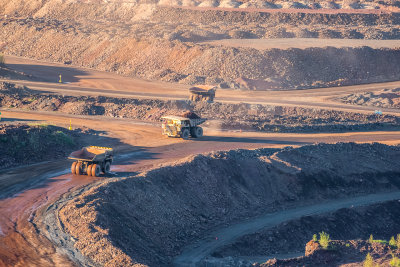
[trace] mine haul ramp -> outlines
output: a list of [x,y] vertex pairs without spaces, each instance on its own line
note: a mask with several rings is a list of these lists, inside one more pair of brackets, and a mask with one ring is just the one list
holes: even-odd
[[166,116],[161,118],[163,119],[162,127],[162,134],[171,137],[180,137],[186,140],[190,136],[196,138],[203,136],[203,128],[198,126],[207,120],[204,118],[191,118],[176,116]]
[[109,173],[110,169],[113,159],[113,148],[94,146],[88,146],[81,149],[82,150],[75,151],[70,154],[68,158],[69,159],[74,161],[71,166],[71,173],[79,175],[84,174],[91,176],[99,176],[101,171],[105,174]]

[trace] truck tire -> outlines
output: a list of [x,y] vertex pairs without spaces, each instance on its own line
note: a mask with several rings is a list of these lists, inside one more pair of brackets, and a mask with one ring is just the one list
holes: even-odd
[[80,175],[82,174],[81,168],[82,164],[81,162],[77,162],[75,170],[75,174]]
[[185,129],[182,129],[181,136],[183,139],[188,139],[189,137],[189,130],[187,128],[183,128]]
[[92,172],[91,173],[93,177],[95,177],[99,176],[100,172],[100,166],[97,164],[93,164],[91,170],[92,168]]
[[196,133],[197,137],[202,137],[203,135],[203,128],[201,127],[196,127]]
[[88,164],[87,171],[87,175],[90,176],[92,175],[92,166],[93,166],[91,163],[89,166]]
[[203,136],[203,129],[200,127],[196,127],[192,129],[192,135],[195,139],[196,138]]
[[73,162],[71,166],[71,172],[72,174],[76,174],[75,169],[76,171],[76,166],[77,162]]
[[104,174],[108,174],[110,171],[111,163],[108,161],[107,161],[104,166],[103,172]]

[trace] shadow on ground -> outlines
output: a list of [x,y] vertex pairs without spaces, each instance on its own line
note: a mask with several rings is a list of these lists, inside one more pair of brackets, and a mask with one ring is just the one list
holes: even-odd
[[245,143],[250,143],[271,144],[275,144],[294,145],[298,145],[311,144],[308,142],[290,141],[278,140],[274,140],[263,138],[252,138],[242,137],[244,138],[238,137],[230,137],[210,136],[204,136],[200,138],[192,138],[189,140],[201,142],[207,141],[210,142],[225,142],[232,143],[230,142]]
[[[122,177],[125,175],[132,175],[132,173],[116,173],[113,175],[102,175],[99,177],[94,177],[83,175],[72,175],[70,169],[71,165],[73,161],[66,159],[72,151],[77,150],[84,146],[99,144],[106,147],[117,147],[115,161],[118,164],[132,164],[136,161],[144,158],[149,159],[154,157],[155,153],[149,153],[145,147],[137,147],[122,143],[119,139],[107,137],[102,135],[97,131],[91,130],[79,133],[77,138],[79,139],[78,143],[74,148],[70,148],[65,154],[58,157],[49,157],[37,163],[32,162],[28,165],[22,163],[18,166],[11,168],[3,169],[0,175],[0,200],[6,198],[10,197],[16,194],[23,194],[30,190],[49,187],[52,184],[58,182],[68,182],[69,180],[80,179],[88,180],[89,183],[98,179],[104,179],[108,177]],[[121,150],[123,154],[118,155],[118,150]],[[56,127],[62,129],[61,127]]]
[[33,78],[39,79],[39,80],[48,82],[59,83],[59,79],[60,79],[59,75],[61,75],[62,82],[77,82],[81,79],[77,76],[85,76],[89,74],[86,71],[80,70],[70,67],[53,66],[37,65],[15,64],[7,64],[7,67],[12,70],[19,72],[22,72],[27,75],[26,79]]

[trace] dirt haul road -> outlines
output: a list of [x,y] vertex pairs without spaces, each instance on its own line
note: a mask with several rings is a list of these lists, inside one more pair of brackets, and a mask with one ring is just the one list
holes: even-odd
[[[192,154],[209,152],[215,150],[224,150],[242,148],[279,147],[290,145],[294,146],[318,142],[324,142],[331,143],[341,141],[379,142],[390,144],[399,144],[399,132],[376,132],[329,134],[275,134],[253,133],[224,133],[206,130],[207,136],[198,140],[188,140],[170,139],[161,137],[159,125],[149,124],[130,120],[112,119],[101,117],[69,116],[59,114],[40,112],[18,112],[2,111],[3,116],[15,120],[29,120],[37,122],[44,122],[61,125],[67,125],[70,117],[72,117],[73,127],[89,127],[115,139],[112,144],[117,140],[121,142],[117,148],[126,156],[120,157],[112,169],[119,176],[131,175],[135,173],[173,161]],[[24,176],[23,180],[9,188],[0,192],[0,230],[1,235],[0,248],[0,265],[11,266],[23,266],[34,265],[39,266],[74,265],[42,234],[44,230],[41,224],[41,214],[46,207],[62,195],[73,191],[81,187],[105,178],[101,177],[75,176],[69,174],[69,163],[64,161],[60,162],[45,163],[4,171],[0,177],[2,182]]]
[[271,228],[285,222],[305,216],[317,215],[334,211],[344,208],[364,206],[387,201],[400,199],[400,192],[392,192],[394,193],[374,194],[365,196],[346,199],[342,199],[325,203],[309,206],[299,207],[294,209],[286,210],[274,213],[266,214],[258,218],[221,229],[214,232],[206,238],[187,247],[182,254],[175,258],[174,262],[174,266],[194,266],[219,248],[232,243],[238,237],[257,232],[262,229]]
[[[159,82],[153,82],[127,77],[120,76],[116,74],[75,67],[71,67],[63,64],[52,63],[37,61],[19,57],[7,56],[6,60],[9,67],[18,71],[32,75],[43,81],[41,82],[12,80],[11,82],[38,90],[81,95],[104,95],[118,97],[152,98],[163,99],[188,99],[188,86],[177,84],[171,84]],[[229,90],[221,89],[217,91],[217,101],[232,103],[237,103],[244,102],[254,104],[262,104],[296,106],[308,108],[330,109],[362,113],[372,113],[376,108],[367,106],[351,105],[341,103],[334,101],[334,99],[351,93],[363,91],[371,91],[396,88],[400,87],[400,81],[393,82],[315,89],[280,91],[247,91]],[[381,110],[387,114],[400,116],[400,111],[397,109],[386,108]],[[61,73],[63,83],[57,83]]]

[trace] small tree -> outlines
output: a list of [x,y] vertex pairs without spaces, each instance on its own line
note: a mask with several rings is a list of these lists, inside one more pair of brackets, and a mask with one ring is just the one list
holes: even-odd
[[370,253],[368,253],[363,263],[363,267],[374,267],[374,262],[372,256],[371,257]]
[[320,232],[319,235],[320,236],[319,243],[320,244],[322,248],[327,249],[331,240],[330,239],[329,233],[328,235],[327,233],[323,231],[324,232]]
[[397,242],[394,237],[393,235],[389,241],[389,245],[392,247],[397,247]]
[[317,234],[314,234],[312,239],[315,243],[316,242],[318,241]]

